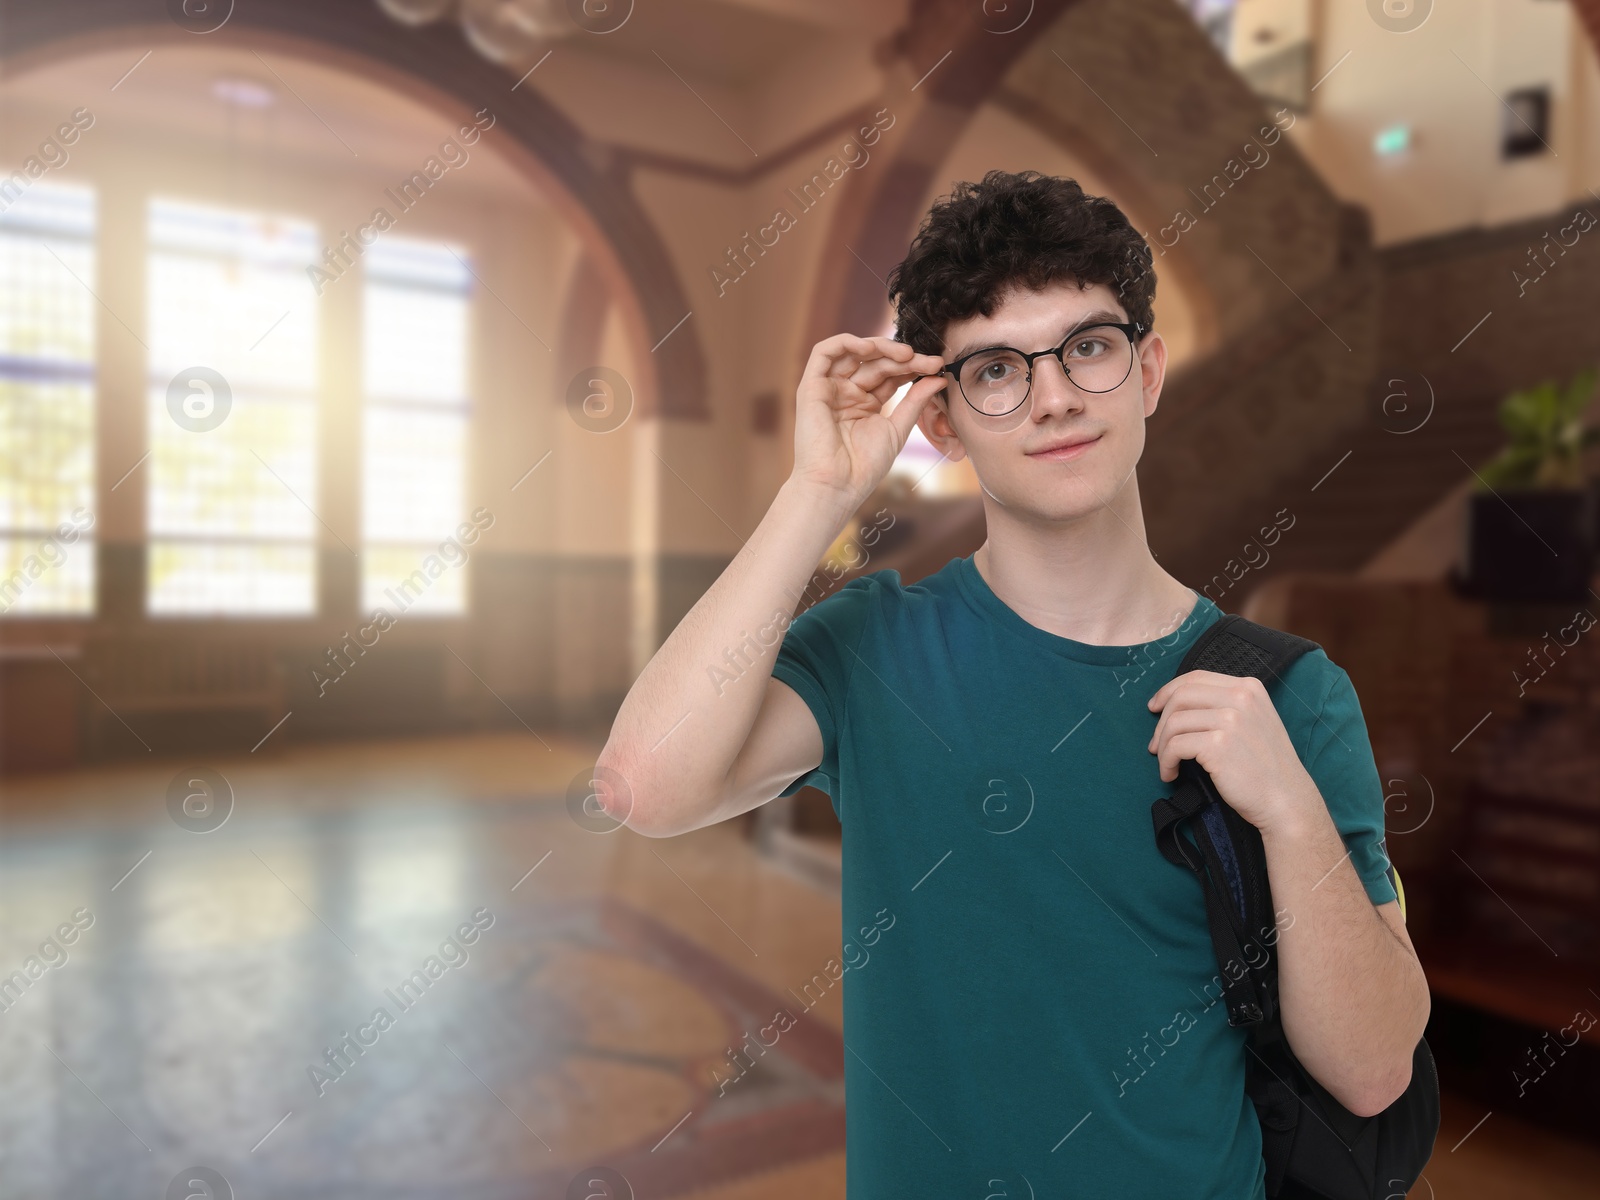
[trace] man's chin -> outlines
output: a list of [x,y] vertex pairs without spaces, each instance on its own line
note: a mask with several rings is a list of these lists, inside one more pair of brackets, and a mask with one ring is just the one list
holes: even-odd
[[998,490],[985,486],[986,501],[996,504],[1013,516],[1036,524],[1055,525],[1070,525],[1107,507],[1090,479],[1070,482],[1051,495],[1040,495],[1038,488],[1028,491],[1021,488]]

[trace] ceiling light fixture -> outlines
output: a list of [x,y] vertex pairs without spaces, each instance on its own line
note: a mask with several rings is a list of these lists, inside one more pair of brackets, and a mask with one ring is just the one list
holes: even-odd
[[377,0],[378,6],[391,18],[416,28],[449,16],[458,21],[469,44],[482,56],[499,65],[519,72],[538,61],[557,42],[582,32],[607,33],[621,27],[632,13],[633,0],[603,0],[590,4],[573,3],[567,0]]

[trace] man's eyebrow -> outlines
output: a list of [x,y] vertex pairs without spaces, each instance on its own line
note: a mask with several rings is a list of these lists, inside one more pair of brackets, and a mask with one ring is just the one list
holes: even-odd
[[[1102,309],[1085,314],[1068,326],[1064,327],[1061,335],[1054,344],[1058,343],[1075,330],[1088,326],[1107,323],[1120,324],[1126,323],[1127,318],[1109,310]],[[988,343],[980,345],[969,342],[959,350],[946,356],[946,361],[951,362],[977,350],[995,348],[1002,343]]]

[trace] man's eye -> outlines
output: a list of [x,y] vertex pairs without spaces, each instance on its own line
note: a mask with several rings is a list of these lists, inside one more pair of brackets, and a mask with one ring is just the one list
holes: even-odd
[[1075,343],[1070,351],[1071,356],[1077,358],[1085,358],[1092,357],[1105,353],[1108,344],[1099,338],[1088,338]]

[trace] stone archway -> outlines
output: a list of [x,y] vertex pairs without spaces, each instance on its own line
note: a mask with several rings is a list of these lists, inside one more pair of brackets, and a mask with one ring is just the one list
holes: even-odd
[[[618,305],[631,343],[650,348],[679,323],[689,307],[667,249],[610,155],[532,88],[511,90],[511,80],[472,51],[456,29],[408,30],[370,4],[278,0],[271,4],[237,4],[225,25],[205,37],[249,41],[367,76],[458,116],[490,105],[507,135],[506,157],[543,190],[586,247],[589,266]],[[181,42],[194,37],[148,0],[86,0],[69,8],[13,2],[0,6],[0,21],[6,32],[0,64],[9,78],[62,58],[115,46],[140,47]],[[642,378],[633,381],[640,415],[709,420],[705,350],[692,328],[683,328],[651,354],[636,356]]]

